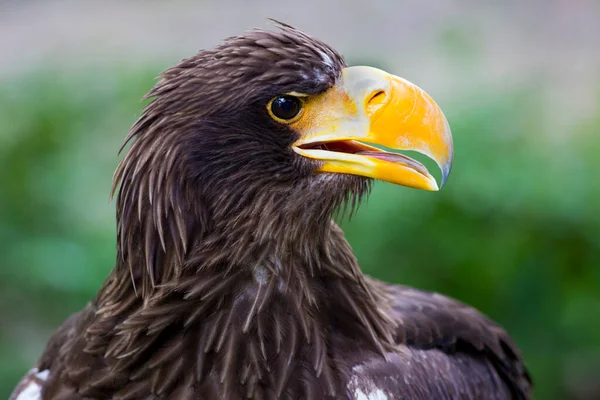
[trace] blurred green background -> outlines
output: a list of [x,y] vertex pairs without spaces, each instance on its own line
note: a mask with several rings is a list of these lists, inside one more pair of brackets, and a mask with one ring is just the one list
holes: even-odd
[[266,1],[187,2],[131,1],[80,2],[72,1],[0,1],[0,298],[0,398],[7,398],[14,385],[40,354],[53,330],[91,299],[114,264],[115,252],[114,204],[108,201],[112,173],[118,162],[117,149],[144,105],[139,101],[163,69],[200,48],[211,47],[221,39],[254,26],[268,27],[267,16],[291,23],[327,41],[347,56],[350,63],[375,65],[413,81],[433,95],[445,111],[455,136],[455,162],[448,185],[440,193],[427,193],[380,183],[352,221],[342,223],[365,271],[383,279],[447,294],[477,307],[506,327],[522,350],[535,382],[537,399],[600,399],[600,165],[600,3],[591,0],[507,2],[445,1],[304,1],[300,4]]

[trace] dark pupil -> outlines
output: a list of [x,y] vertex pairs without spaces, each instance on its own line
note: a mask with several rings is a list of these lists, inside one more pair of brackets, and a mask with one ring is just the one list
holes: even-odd
[[296,97],[290,96],[281,96],[274,99],[271,106],[271,110],[273,114],[278,118],[284,120],[288,120],[294,118],[300,111],[300,101]]

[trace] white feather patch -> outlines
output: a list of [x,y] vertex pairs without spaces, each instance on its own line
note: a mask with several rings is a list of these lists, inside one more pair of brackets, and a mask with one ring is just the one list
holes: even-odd
[[347,386],[347,388],[354,400],[389,400],[388,396],[382,389],[378,388],[372,380],[364,377],[362,373],[363,368],[359,365],[358,365],[353,368],[354,376],[353,374]]
[[36,383],[32,381],[24,388],[24,390],[19,393],[16,399],[17,400],[40,400],[41,398],[41,386]]
[[321,56],[324,63],[330,67],[333,67],[333,61],[330,56],[326,53],[322,51],[319,50],[319,52]]
[[32,368],[21,381],[10,398],[10,400],[41,400],[41,395],[43,383],[47,380],[50,371],[46,370],[39,372],[37,368]]

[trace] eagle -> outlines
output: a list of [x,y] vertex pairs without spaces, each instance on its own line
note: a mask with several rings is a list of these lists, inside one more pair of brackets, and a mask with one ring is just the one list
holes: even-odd
[[[14,390],[11,400],[164,399],[351,399],[355,400],[416,399],[530,399],[532,384],[519,351],[504,329],[475,309],[439,294],[382,282],[364,274],[334,217],[352,213],[377,179],[423,190],[439,190],[452,170],[453,146],[449,124],[440,108],[429,95],[413,83],[370,66],[348,66],[340,54],[320,40],[280,22],[277,29],[249,31],[184,60],[164,72],[147,95],[151,100],[125,140],[127,151],[114,176],[113,193],[116,197],[117,263],[93,300],[82,310],[68,318],[49,341],[43,354]],[[392,150],[418,151],[436,162],[442,174],[440,184],[420,162]]]

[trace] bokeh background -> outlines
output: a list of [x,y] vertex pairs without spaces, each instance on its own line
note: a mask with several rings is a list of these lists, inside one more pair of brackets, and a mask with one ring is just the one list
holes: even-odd
[[343,225],[365,271],[386,280],[444,293],[478,307],[507,328],[521,348],[533,376],[538,399],[600,399],[600,77],[600,2],[589,0],[393,0],[213,1],[62,1],[0,1],[0,398],[7,398],[13,386],[38,357],[51,333],[64,319],[91,299],[112,267],[115,259],[114,203],[108,202],[112,173],[118,162],[117,149],[144,105],[140,100],[162,70],[184,57],[252,27],[270,27],[267,16],[285,21],[321,38],[345,54],[351,64],[372,64],[411,80],[428,91],[445,110],[455,136],[455,163],[448,185],[439,193],[422,192],[381,183],[353,220]]

